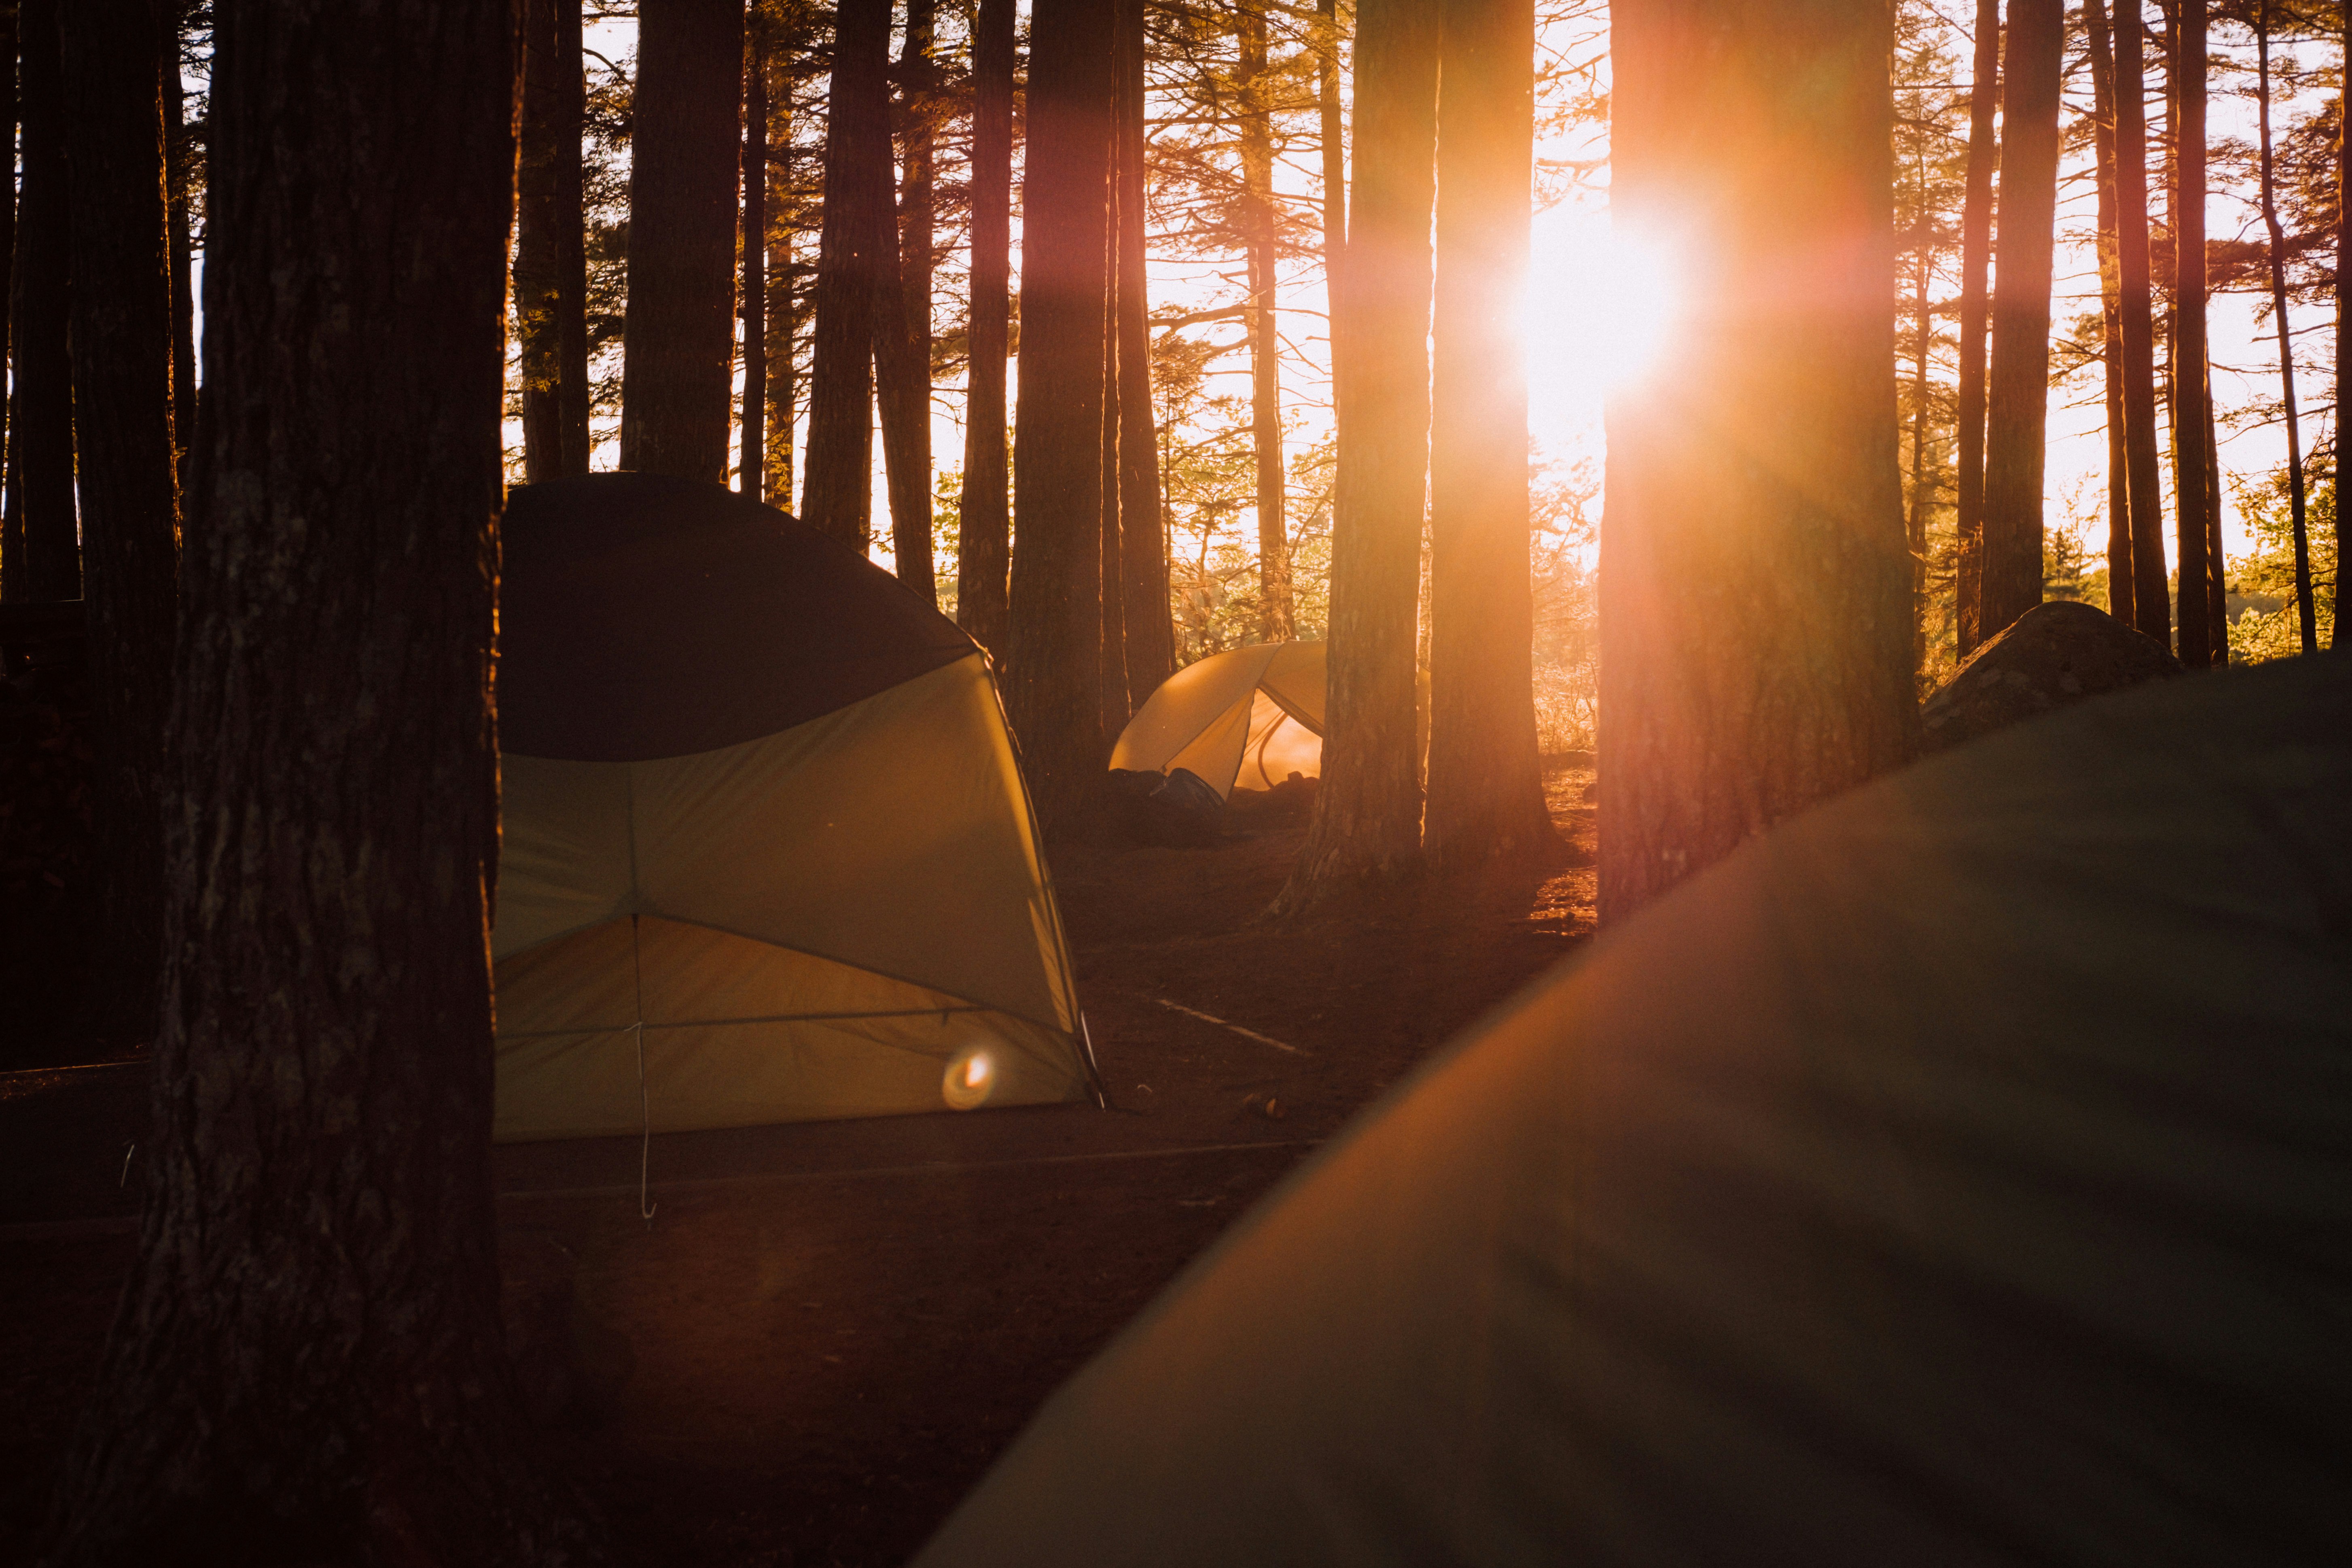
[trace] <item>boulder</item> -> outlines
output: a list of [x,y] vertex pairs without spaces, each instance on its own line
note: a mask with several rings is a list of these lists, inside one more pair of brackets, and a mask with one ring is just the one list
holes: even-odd
[[1982,647],[1922,707],[1922,751],[1931,752],[1959,744],[2001,728],[2098,695],[2181,673],[2182,667],[2163,644],[2078,601],[2051,601],[2037,605]]

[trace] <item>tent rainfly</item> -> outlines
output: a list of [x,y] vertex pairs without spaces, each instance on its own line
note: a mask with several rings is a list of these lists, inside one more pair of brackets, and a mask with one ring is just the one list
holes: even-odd
[[1180,669],[1154,691],[1119,735],[1109,763],[1112,769],[1193,773],[1226,798],[1235,787],[1267,790],[1294,773],[1319,777],[1326,679],[1324,642],[1260,644],[1211,656]]
[[492,941],[498,1021],[496,1135],[505,1141],[629,1133],[1081,1099],[1092,1083],[1068,957],[1014,753],[984,657],[960,630],[886,573],[792,518],[713,485],[640,474],[602,474],[518,488],[505,513],[499,711],[502,747],[502,841]]
[[2239,1565],[2352,1563],[2345,1470],[2352,1373],[2352,658],[2324,655],[2147,686],[2074,707],[1942,754],[1780,826],[1601,937],[1327,1149],[1059,1392],[919,1559],[918,1568],[1444,1564]]

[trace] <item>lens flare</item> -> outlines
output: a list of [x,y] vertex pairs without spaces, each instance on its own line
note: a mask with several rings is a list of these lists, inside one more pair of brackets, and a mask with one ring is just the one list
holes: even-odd
[[961,1110],[975,1109],[986,1103],[996,1086],[999,1075],[994,1055],[986,1046],[965,1046],[950,1060],[943,1079],[942,1094],[950,1108]]
[[1531,427],[1539,441],[1558,439],[1572,428],[1596,423],[1602,401],[1611,392],[1654,373],[1669,347],[1684,291],[1672,247],[1648,237],[1619,231],[1590,214],[1538,222],[1534,237],[1526,314]]

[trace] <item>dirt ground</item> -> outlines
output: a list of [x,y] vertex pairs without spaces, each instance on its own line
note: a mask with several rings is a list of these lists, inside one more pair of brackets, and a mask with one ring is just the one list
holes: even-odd
[[[1426,883],[1297,923],[1259,923],[1303,837],[1299,821],[1245,816],[1246,831],[1208,848],[1066,851],[1054,858],[1087,1018],[1114,1108],[1040,1108],[663,1136],[650,1147],[652,1222],[640,1218],[636,1139],[509,1146],[498,1154],[509,1318],[528,1391],[561,1458],[607,1513],[631,1559],[651,1564],[891,1564],[905,1562],[1050,1392],[1270,1186],[1461,1028],[1587,940],[1592,928],[1591,771],[1561,765],[1546,779],[1566,847],[1548,863],[1499,868],[1475,882]],[[0,1562],[13,1561],[44,1509],[49,1466],[85,1394],[131,1255],[145,1067],[131,1063],[0,1075]]]

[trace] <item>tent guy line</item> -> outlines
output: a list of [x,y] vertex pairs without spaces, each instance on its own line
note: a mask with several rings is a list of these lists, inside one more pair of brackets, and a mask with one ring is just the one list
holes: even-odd
[[1161,998],[1149,998],[1159,1006],[1216,1026],[1242,1037],[1287,1053],[1303,1057],[1310,1054],[1300,1048],[1204,1012]]

